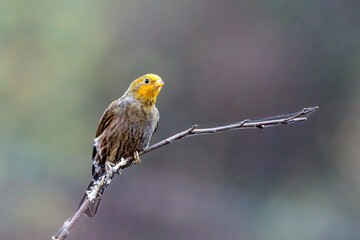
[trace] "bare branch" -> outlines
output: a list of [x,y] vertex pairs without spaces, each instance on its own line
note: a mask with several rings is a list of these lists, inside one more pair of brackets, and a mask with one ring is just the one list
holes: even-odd
[[213,134],[219,132],[239,129],[252,128],[262,128],[279,125],[294,123],[302,121],[306,121],[309,116],[316,111],[319,107],[311,107],[305,108],[298,112],[282,115],[278,115],[273,117],[269,117],[261,120],[244,120],[238,123],[222,126],[210,128],[197,129],[198,125],[194,125],[190,128],[184,131],[174,135],[151,146],[138,153],[141,155],[156,149],[165,145],[169,144],[174,141],[188,136],[195,135]]
[[[309,116],[316,111],[320,107],[314,107],[304,108],[298,112],[283,115],[279,115],[258,120],[244,120],[240,122],[228,125],[210,128],[205,128],[199,129],[197,125],[194,125],[190,128],[182,132],[176,134],[149,147],[139,152],[139,155],[142,155],[180,139],[190,136],[194,136],[208,134],[214,134],[220,132],[239,129],[256,128],[262,129],[266,127],[281,125],[306,121]],[[116,173],[120,174],[122,169],[123,169],[135,158],[132,156],[125,159],[121,159],[121,161],[107,171],[105,175],[99,178],[94,184],[93,188],[87,192],[88,197],[81,206],[72,218],[64,223],[63,227],[59,231],[57,235],[52,237],[52,240],[63,240],[69,235],[72,229],[82,215],[88,208],[92,200],[96,198],[101,189],[108,187],[111,182],[111,180]]]

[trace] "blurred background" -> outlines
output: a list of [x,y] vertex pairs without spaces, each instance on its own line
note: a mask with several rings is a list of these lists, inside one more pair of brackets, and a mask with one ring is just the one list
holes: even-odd
[[152,140],[152,144],[196,124],[204,127],[234,122],[249,118],[254,119],[298,110],[307,106],[319,105],[320,109],[306,122],[261,130],[243,130],[185,139],[142,156],[142,163],[124,171],[105,193],[98,215],[93,220],[83,216],[68,239],[237,239],[241,240],[316,239],[360,239],[360,15],[360,2],[327,0],[311,1],[258,0],[254,1],[168,1],[164,0],[144,1],[7,1],[3,0],[0,4],[0,239],[49,239],[74,212],[90,180],[92,142],[100,116],[111,101],[121,96],[133,79],[150,72],[158,74],[166,81],[157,103],[161,118],[159,128]]

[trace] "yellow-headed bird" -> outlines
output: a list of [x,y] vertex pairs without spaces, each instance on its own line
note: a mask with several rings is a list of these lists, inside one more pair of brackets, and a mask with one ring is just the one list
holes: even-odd
[[[104,174],[106,162],[115,163],[124,158],[135,155],[140,151],[147,147],[153,134],[157,130],[159,119],[159,113],[155,105],[157,97],[164,83],[160,77],[154,74],[146,74],[132,82],[127,90],[122,97],[112,102],[105,111],[102,116],[96,131],[93,150],[93,167],[92,169],[93,179],[88,188],[89,191],[97,179]],[[99,195],[91,204],[85,213],[88,217],[94,217],[98,209],[103,191]],[[80,204],[87,198],[87,194],[85,194]]]

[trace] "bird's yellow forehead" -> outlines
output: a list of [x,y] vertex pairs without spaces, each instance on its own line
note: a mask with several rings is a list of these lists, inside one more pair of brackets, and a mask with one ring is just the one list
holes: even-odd
[[151,74],[147,74],[141,77],[144,78],[142,79],[149,78],[149,80],[154,80],[152,81],[161,80],[161,79],[158,75],[150,73]]
[[146,79],[149,79],[150,83],[155,82],[159,80],[162,80],[160,76],[156,75],[157,74],[149,73],[151,74],[146,74],[133,81],[133,84],[137,84],[144,83],[142,82]]

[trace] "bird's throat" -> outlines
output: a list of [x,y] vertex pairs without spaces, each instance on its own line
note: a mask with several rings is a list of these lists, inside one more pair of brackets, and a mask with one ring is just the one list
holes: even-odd
[[159,88],[147,89],[139,89],[139,92],[138,90],[136,98],[144,104],[147,105],[151,106],[156,103],[157,97],[161,89],[161,87],[157,87]]

